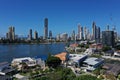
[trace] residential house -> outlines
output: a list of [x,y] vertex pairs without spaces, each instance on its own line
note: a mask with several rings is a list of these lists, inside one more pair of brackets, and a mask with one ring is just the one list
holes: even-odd
[[6,74],[11,72],[15,70],[10,66],[11,65],[7,62],[4,62],[0,63],[0,75],[6,75]]
[[28,57],[24,57],[26,58],[17,58],[13,59],[12,63],[10,64],[14,67],[17,67],[19,71],[20,69],[21,71],[22,65],[22,63],[24,63],[29,67],[35,66],[36,64],[36,60],[32,58]]
[[87,58],[83,63],[83,64],[86,68],[85,71],[92,71],[99,67],[99,66],[103,64],[104,60],[105,59],[92,57],[91,58]]
[[111,74],[115,76],[119,76],[118,75],[120,72],[120,64],[116,64],[107,63],[103,64],[102,68],[106,70],[105,73],[105,75],[107,75]]
[[116,57],[120,57],[120,50],[119,50],[115,52],[114,53],[115,58]]
[[80,67],[82,63],[88,56],[88,55],[75,54],[71,54],[70,53],[69,58],[68,64],[76,67]]

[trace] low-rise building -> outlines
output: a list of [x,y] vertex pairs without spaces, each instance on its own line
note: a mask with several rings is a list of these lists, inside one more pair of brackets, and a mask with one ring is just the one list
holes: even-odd
[[73,43],[75,44],[70,44],[70,47],[74,48],[79,46],[78,45],[77,43]]
[[36,60],[29,57],[24,57],[26,58],[17,58],[13,59],[13,60],[11,64],[13,67],[17,67],[19,71],[20,69],[21,71],[22,65],[22,63],[24,63],[29,67],[35,66],[36,64]]
[[109,50],[103,53],[105,54],[103,55],[108,56],[113,56],[114,52],[113,50]]
[[32,67],[38,65],[43,69],[45,68],[45,61],[40,58],[35,58],[25,57],[23,58],[17,58],[13,59],[12,63],[11,64],[12,66],[18,68],[16,69],[21,70],[22,67],[24,63],[29,67]]
[[91,58],[86,59],[83,63],[84,63],[84,66],[88,67],[84,70],[87,71],[93,71],[94,70],[102,64],[103,64],[104,60],[105,59],[91,57]]
[[115,76],[119,76],[118,75],[120,72],[120,64],[116,64],[107,63],[103,64],[102,68],[106,70],[105,73],[105,75],[107,75],[111,74]]
[[80,67],[82,62],[88,57],[87,55],[75,54],[71,54],[70,53],[69,58],[68,64],[70,65],[74,65],[76,67]]
[[120,57],[120,50],[115,52],[114,53],[115,58],[116,57]]
[[101,43],[96,43],[98,44],[94,43],[95,44],[92,44],[88,47],[93,48],[100,50],[104,47],[103,46]]
[[45,67],[45,61],[40,58],[38,58],[34,59],[36,60],[36,64],[39,65],[43,70]]
[[89,49],[85,49],[87,50],[83,53],[86,54],[90,55],[95,53],[96,51],[96,49],[94,48],[87,48]]
[[17,80],[29,80],[27,76],[24,76],[19,74],[15,74],[13,77],[17,78]]
[[6,75],[6,74],[11,72],[15,70],[10,66],[11,65],[7,62],[4,62],[0,63],[0,75]]

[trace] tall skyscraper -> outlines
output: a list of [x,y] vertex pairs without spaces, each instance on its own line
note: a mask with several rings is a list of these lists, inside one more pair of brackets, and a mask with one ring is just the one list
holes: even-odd
[[15,40],[15,27],[12,27],[12,40]]
[[59,33],[56,37],[56,40],[59,41],[60,41],[60,35]]
[[52,39],[52,31],[50,29],[49,34],[49,38]]
[[68,39],[68,34],[66,33],[64,33],[61,35],[62,41],[67,41]]
[[91,35],[88,28],[86,29],[87,39],[87,40],[91,40]]
[[45,18],[44,23],[44,39],[47,39],[48,37],[48,18]]
[[87,37],[87,29],[88,28],[84,27],[84,38],[86,41]]
[[83,27],[81,27],[80,30],[80,40],[82,40],[84,38],[83,33]]
[[105,31],[109,31],[109,25],[107,25],[107,30]]
[[34,39],[38,39],[38,32],[36,30],[34,33]]
[[32,29],[30,29],[29,32],[29,40],[32,40]]
[[80,26],[80,24],[78,24],[78,34],[77,39],[82,40],[83,38],[83,27]]
[[9,26],[9,30],[7,34],[6,32],[6,38],[10,40],[15,40],[15,29],[12,25],[10,28]]
[[114,47],[115,42],[114,35],[114,31],[102,31],[102,41],[103,45],[111,46]]
[[100,27],[97,27],[97,38],[96,42],[99,43],[100,43],[100,36],[101,34]]
[[81,27],[79,23],[78,25],[78,38],[80,38],[80,33],[81,29],[80,31]]
[[93,40],[96,40],[97,35],[96,26],[95,22],[93,22],[92,27],[92,32]]
[[71,40],[75,40],[76,39],[75,36],[75,32],[74,29],[71,36]]
[[10,38],[9,37],[9,33],[7,31],[6,35],[6,39]]

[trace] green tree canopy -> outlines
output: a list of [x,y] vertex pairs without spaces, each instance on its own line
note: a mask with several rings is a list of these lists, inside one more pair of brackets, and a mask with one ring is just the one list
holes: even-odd
[[107,46],[105,46],[101,49],[105,52],[111,50],[111,47]]
[[77,46],[83,48],[85,45],[86,44],[80,44]]
[[97,77],[89,75],[82,75],[78,77],[74,80],[102,80],[97,78]]
[[115,47],[116,50],[120,50],[120,45],[118,45],[116,46]]
[[60,65],[61,61],[59,58],[49,55],[47,59],[46,64],[50,67],[56,68],[56,67]]

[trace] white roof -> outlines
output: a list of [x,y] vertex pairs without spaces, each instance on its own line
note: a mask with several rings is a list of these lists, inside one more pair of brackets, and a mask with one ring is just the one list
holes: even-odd
[[71,60],[72,60],[76,62],[77,62],[81,59],[87,56],[87,55],[75,54],[69,54],[70,61]]
[[89,58],[84,61],[86,63],[89,65],[95,65],[103,61],[103,59],[96,58],[92,57],[93,58]]
[[93,67],[88,67],[85,69],[93,71],[94,70],[96,69]]
[[13,59],[13,61],[22,62],[20,61],[26,60],[33,61],[33,59],[29,57],[26,57],[22,58],[17,58]]
[[17,74],[13,76],[19,79],[23,78],[25,77],[19,74]]

